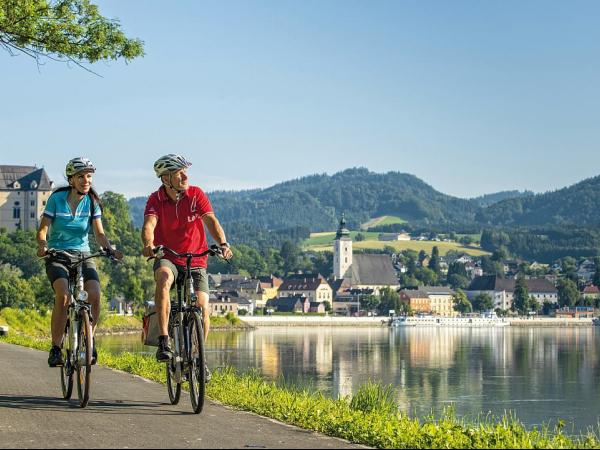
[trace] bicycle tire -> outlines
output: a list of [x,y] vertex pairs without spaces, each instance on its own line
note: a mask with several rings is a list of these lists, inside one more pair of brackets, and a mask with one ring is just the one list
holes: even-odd
[[205,398],[206,379],[205,364],[205,353],[203,323],[200,314],[196,312],[192,312],[189,317],[188,325],[189,337],[188,341],[190,346],[188,355],[189,363],[189,388],[192,405],[195,414],[199,414],[203,409]]
[[80,313],[80,321],[78,345],[76,356],[77,378],[77,383],[79,403],[81,408],[85,408],[88,404],[90,387],[92,364],[91,366],[92,356],[92,332],[88,310],[82,309]]
[[177,383],[175,379],[175,369],[173,361],[169,361],[166,365],[167,387],[169,397],[171,405],[177,405],[180,400],[182,386],[181,383]]
[[71,362],[71,350],[63,349],[62,351],[64,364],[60,369],[60,385],[62,389],[63,395],[64,400],[70,400],[73,393],[73,372]]

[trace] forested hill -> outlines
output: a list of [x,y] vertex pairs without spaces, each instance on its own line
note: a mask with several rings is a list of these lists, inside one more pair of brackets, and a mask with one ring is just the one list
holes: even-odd
[[[338,225],[340,214],[345,213],[350,227],[358,228],[360,224],[376,216],[393,215],[412,222],[439,224],[455,224],[472,223],[479,208],[474,202],[442,194],[415,176],[396,172],[377,174],[363,168],[354,168],[332,175],[313,175],[275,185],[270,188],[235,192],[212,191],[209,196],[217,214],[223,223],[244,223],[271,230],[279,230],[300,227],[316,231],[330,231]],[[140,225],[145,199],[130,199],[130,205],[136,226]]]
[[534,195],[534,192],[530,191],[525,191],[512,190],[508,191],[503,191],[491,194],[482,195],[482,196],[471,199],[482,207],[487,207],[505,200],[525,197]]
[[[502,226],[539,226],[560,225],[594,226],[600,224],[600,177],[591,178],[564,189],[537,195],[513,191],[499,193],[468,200],[449,196],[439,192],[415,176],[396,172],[378,174],[362,168],[354,168],[332,175],[313,175],[275,185],[269,188],[234,192],[212,191],[209,196],[220,219],[228,228],[234,226],[245,233],[252,229],[269,230],[290,230],[300,228],[307,231],[330,231],[336,228],[342,211],[346,214],[349,228],[356,229],[371,218],[388,215],[400,217],[414,225],[431,226],[455,231],[465,225],[477,227]],[[146,198],[139,197],[128,201],[135,226],[141,226]],[[503,196],[519,196],[494,203]],[[483,203],[492,203],[489,207],[479,206]]]
[[482,210],[477,216],[477,221],[484,225],[527,226],[569,225],[584,226],[595,226],[600,225],[600,175],[581,182],[566,188],[551,192],[519,198],[502,201]]

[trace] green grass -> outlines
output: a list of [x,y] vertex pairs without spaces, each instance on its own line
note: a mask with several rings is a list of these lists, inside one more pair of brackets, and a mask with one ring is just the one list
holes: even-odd
[[[10,331],[36,337],[49,337],[51,328],[51,313],[40,312],[33,310],[22,310],[10,308],[5,308],[0,310],[0,325],[9,325]],[[134,331],[141,331],[142,327],[142,321],[138,318],[134,316],[121,316],[112,314],[104,315],[96,331],[100,333],[108,333]],[[229,315],[225,317],[211,317],[211,326],[215,328],[243,328],[248,326],[236,316]]]
[[384,216],[383,220],[379,221],[376,226],[383,226],[396,224],[400,224],[407,223],[407,221],[401,218],[394,216]]
[[374,218],[362,224],[360,228],[366,230],[373,227],[389,225],[396,224],[403,224],[408,222],[400,217],[394,216],[382,216],[380,217]]
[[[573,437],[563,434],[564,423],[560,422],[553,428],[546,426],[528,430],[515,418],[509,415],[498,418],[488,416],[470,421],[457,418],[451,408],[446,410],[438,417],[432,415],[422,418],[412,418],[399,411],[393,388],[375,383],[368,383],[360,388],[354,396],[335,399],[328,398],[313,388],[302,388],[266,380],[256,372],[240,373],[229,367],[214,372],[206,393],[212,399],[234,408],[252,412],[309,430],[379,448],[596,448],[600,447],[598,435],[592,431]],[[99,364],[141,376],[162,383],[166,383],[164,365],[156,362],[152,357],[127,353],[112,355],[99,349]],[[46,350],[50,341],[14,335],[0,339],[5,342]]]
[[[302,247],[325,246],[329,246],[332,248],[336,235],[336,232],[326,232],[322,233],[312,233],[310,238],[302,242]],[[370,232],[365,232],[353,231],[350,233],[353,241],[356,241],[356,237],[359,233],[363,235],[367,240],[377,241],[378,237],[380,233]]]
[[5,324],[9,326],[11,332],[23,333],[29,336],[40,337],[47,337],[50,333],[50,322],[51,318],[50,314],[42,313],[31,310],[22,310],[10,308],[5,308],[0,311],[0,318]]
[[[353,249],[376,250],[381,250],[387,246],[393,247],[396,251],[411,250],[419,252],[423,249],[427,254],[431,254],[433,247],[437,246],[441,255],[445,255],[450,251],[457,251],[466,253],[474,256],[489,255],[489,253],[478,247],[472,246],[464,246],[460,243],[450,242],[426,241],[388,241],[367,240],[359,242],[353,241]],[[333,251],[333,244],[328,245],[312,245],[305,248],[305,250],[318,251]]]
[[104,316],[98,326],[97,331],[102,333],[109,332],[120,332],[138,330],[142,330],[142,321],[138,318],[134,316],[123,316],[114,314],[110,314]]

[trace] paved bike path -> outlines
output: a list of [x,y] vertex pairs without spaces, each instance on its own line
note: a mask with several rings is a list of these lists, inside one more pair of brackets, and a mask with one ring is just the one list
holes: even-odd
[[[78,407],[76,400],[69,402],[62,399],[59,370],[47,367],[47,353],[0,342],[0,448],[306,448],[365,448],[339,439],[324,436],[280,423],[254,414],[232,410],[208,400],[200,416],[192,413],[189,397],[184,391],[179,405],[170,405],[165,386],[124,373],[98,366],[94,367],[89,406],[84,409]],[[76,385],[72,396],[77,399]]]

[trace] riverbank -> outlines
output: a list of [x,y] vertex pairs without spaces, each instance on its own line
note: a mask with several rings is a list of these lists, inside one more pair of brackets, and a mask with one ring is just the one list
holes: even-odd
[[[10,333],[22,334],[28,336],[42,338],[48,338],[50,333],[51,312],[40,312],[33,310],[21,310],[10,308],[5,308],[0,311],[0,326],[7,326]],[[103,317],[96,330],[96,335],[111,335],[134,334],[141,333],[142,327],[142,322],[138,317],[132,316],[124,316],[112,314],[108,314]],[[211,317],[211,329],[215,331],[245,331],[253,328],[253,326],[242,321],[236,317],[231,316],[229,317]]]
[[388,319],[385,317],[350,317],[328,316],[280,316],[277,315],[273,316],[245,316],[243,320],[249,325],[257,327],[303,326],[328,327],[332,326],[355,327],[377,327],[388,326]]
[[575,319],[573,318],[565,318],[537,317],[532,319],[522,318],[507,319],[511,326],[520,327],[589,327],[593,326],[592,319],[588,318]]
[[[299,388],[288,384],[282,385],[265,379],[255,372],[239,373],[229,367],[215,371],[206,392],[211,399],[234,408],[255,413],[310,430],[379,448],[598,448],[600,444],[598,436],[591,432],[575,437],[569,437],[562,432],[570,426],[559,423],[555,428],[545,427],[527,430],[516,418],[509,416],[494,418],[482,414],[480,419],[466,420],[457,418],[450,408],[437,417],[412,418],[400,411],[394,390],[390,387],[369,383],[361,387],[354,396],[337,399],[327,398],[313,388]],[[166,383],[164,365],[157,363],[153,357],[128,353],[113,355],[99,349],[99,364],[133,374],[162,383]],[[0,341],[46,350],[49,341],[19,336],[10,336]]]
[[[329,327],[333,326],[348,327],[383,327],[388,326],[389,319],[385,317],[350,317],[324,316],[318,317],[297,315],[299,316],[248,316],[244,317],[244,321],[248,324],[255,327],[279,327],[283,326],[298,327]],[[592,319],[550,318],[543,318],[537,317],[532,319],[522,318],[505,318],[506,322],[511,326],[522,327],[592,327]],[[422,326],[433,326],[431,324]]]

